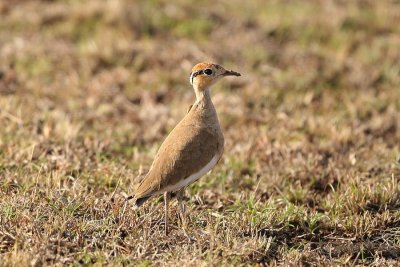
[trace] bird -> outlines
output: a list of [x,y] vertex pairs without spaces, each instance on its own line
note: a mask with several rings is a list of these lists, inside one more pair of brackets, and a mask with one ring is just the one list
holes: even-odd
[[134,200],[134,207],[137,208],[141,206],[153,196],[164,194],[164,215],[165,234],[168,235],[169,231],[169,202],[172,192],[176,192],[182,218],[184,218],[184,210],[183,201],[184,191],[187,186],[196,181],[207,173],[216,166],[222,155],[224,150],[224,138],[219,121],[216,110],[211,99],[211,94],[210,90],[213,85],[224,77],[229,76],[241,76],[241,73],[231,70],[227,70],[220,65],[213,63],[198,63],[193,67],[189,77],[189,81],[193,88],[196,97],[196,101],[189,108],[186,114],[169,134],[161,145],[148,172],[140,182],[136,188],[133,195],[128,198]]

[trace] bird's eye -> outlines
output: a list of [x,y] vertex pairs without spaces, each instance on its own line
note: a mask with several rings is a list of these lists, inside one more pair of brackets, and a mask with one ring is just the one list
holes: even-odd
[[206,69],[205,68],[204,73],[209,76],[210,75],[212,75],[213,71],[210,69]]

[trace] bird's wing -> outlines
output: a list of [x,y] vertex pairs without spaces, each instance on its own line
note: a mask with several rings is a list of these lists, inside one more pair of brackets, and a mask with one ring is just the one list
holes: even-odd
[[178,125],[170,134],[161,146],[156,156],[149,172],[139,185],[135,193],[136,198],[148,197],[161,191],[168,185],[173,185],[197,172],[209,163],[218,153],[223,145],[218,137],[218,133],[214,129],[202,126],[187,124],[182,123]]

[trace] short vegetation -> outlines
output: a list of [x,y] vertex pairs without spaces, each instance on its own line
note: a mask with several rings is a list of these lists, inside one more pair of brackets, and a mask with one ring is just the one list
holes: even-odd
[[[399,264],[400,244],[400,3],[396,1],[262,1],[163,1],[94,1],[23,1],[0,0],[0,266],[83,265],[176,265],[180,266],[239,265],[356,265],[391,266]],[[226,139],[224,156],[212,172],[188,188],[186,193],[188,218],[187,228],[183,231],[176,201],[171,202],[171,223],[174,227],[169,237],[164,235],[162,197],[152,199],[137,211],[124,201],[142,175],[146,173],[159,146],[168,133],[184,115],[194,98],[188,79],[191,67],[199,61],[212,61],[243,73],[239,79],[228,79],[216,85],[212,93]]]

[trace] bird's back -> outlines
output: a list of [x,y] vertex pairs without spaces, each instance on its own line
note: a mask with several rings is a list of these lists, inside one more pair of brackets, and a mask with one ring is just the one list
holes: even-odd
[[190,110],[190,111],[172,131],[161,146],[148,173],[138,186],[135,193],[136,204],[140,205],[141,200],[144,201],[150,197],[168,191],[175,191],[198,179],[214,166],[222,155],[224,141],[222,133],[214,107],[211,103],[196,103]]

